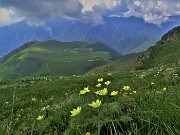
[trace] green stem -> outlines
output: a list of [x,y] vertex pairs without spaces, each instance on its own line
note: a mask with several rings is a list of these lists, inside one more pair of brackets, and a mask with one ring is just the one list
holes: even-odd
[[33,135],[34,128],[35,124],[35,119],[32,126],[31,135]]
[[99,112],[99,108],[98,111],[98,118],[99,116],[98,121],[98,135],[100,135],[100,119]]

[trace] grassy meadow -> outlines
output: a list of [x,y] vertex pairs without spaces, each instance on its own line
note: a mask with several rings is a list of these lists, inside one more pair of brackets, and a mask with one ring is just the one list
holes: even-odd
[[[148,70],[117,73],[109,75],[86,76],[58,77],[52,77],[48,76],[44,77],[37,77],[22,79],[15,81],[5,81],[0,83],[1,101],[1,113],[0,118],[1,134],[57,134],[57,135],[61,134],[70,135],[74,134],[81,135],[85,134],[89,132],[93,135],[99,134],[106,135],[122,134],[126,135],[133,134],[142,135],[146,134],[163,135],[165,134],[174,135],[180,134],[180,120],[179,122],[180,114],[180,90],[179,92],[180,84],[180,76],[179,78],[180,68],[172,68],[160,69],[156,68]],[[98,98],[101,102],[101,105],[97,108],[93,108],[89,105],[92,101],[96,101]],[[81,107],[81,112],[75,116],[71,116],[70,111],[78,107]],[[104,89],[107,88],[107,94],[103,96],[95,94],[96,91]],[[83,95],[79,95],[80,91],[89,86],[90,92]],[[96,87],[98,78],[103,78],[104,82],[100,82],[102,87]],[[110,95],[112,91],[118,91],[118,95],[112,96]],[[112,82],[108,86],[103,83],[107,81]],[[40,120],[36,120],[40,116],[44,117]],[[127,89],[123,86],[129,86]]]
[[[163,44],[158,44],[153,47],[150,55],[143,54],[139,59],[145,63],[141,69],[135,70],[131,67],[133,62],[132,58],[127,61],[119,60],[107,65],[96,68],[83,75],[59,76],[30,76],[20,78],[16,80],[5,80],[0,82],[0,134],[5,135],[180,135],[180,58],[178,54],[179,50],[179,31],[177,31],[171,40]],[[173,51],[173,53],[167,53]]]

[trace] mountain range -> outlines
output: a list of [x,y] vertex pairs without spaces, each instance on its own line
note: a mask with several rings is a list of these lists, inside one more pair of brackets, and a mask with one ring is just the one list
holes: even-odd
[[138,52],[145,51],[148,47],[152,45],[158,40],[159,40],[162,35],[170,29],[180,24],[180,21],[173,21],[173,18],[168,22],[162,25],[161,27],[156,25],[147,23],[142,19],[134,17],[125,18],[119,17],[104,17],[104,23],[99,25],[93,25],[89,23],[66,19],[62,18],[58,18],[52,19],[46,21],[46,25],[42,26],[29,26],[25,20],[21,22],[2,27],[0,27],[0,57],[11,51],[28,42],[36,40],[42,41],[47,40],[53,39],[65,42],[78,41],[84,41],[93,43],[100,42],[108,46],[123,55],[134,52]]
[[[149,48],[143,53],[138,53],[130,54],[123,56],[109,47],[99,42],[95,43],[85,42],[80,41],[68,42],[62,42],[54,40],[40,41],[34,41],[27,43],[20,47],[12,51],[1,58],[0,59],[0,73],[1,75],[0,80],[9,79],[15,79],[21,77],[29,76],[46,75],[63,75],[67,76],[72,75],[82,75],[86,73],[91,74],[114,72],[118,72],[122,70],[132,70],[133,68],[138,69],[144,69],[151,68],[154,66],[159,66],[170,65],[176,63],[179,53],[179,26],[166,33],[154,46]],[[111,60],[116,60],[114,62]]]

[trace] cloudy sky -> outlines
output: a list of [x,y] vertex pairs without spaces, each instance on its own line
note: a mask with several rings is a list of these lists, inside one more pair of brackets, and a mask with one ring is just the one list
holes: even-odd
[[57,17],[63,17],[77,20],[90,22],[97,25],[103,23],[103,16],[111,16],[126,17],[135,16],[141,18],[143,18],[145,22],[152,23],[158,25],[160,25],[165,22],[169,21],[169,18],[173,16],[180,16],[180,0],[0,0],[0,26],[6,25],[21,21],[26,19],[30,25],[43,25],[46,19]]

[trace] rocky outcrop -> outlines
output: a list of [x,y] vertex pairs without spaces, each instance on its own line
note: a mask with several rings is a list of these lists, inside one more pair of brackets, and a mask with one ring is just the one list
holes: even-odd
[[142,69],[144,65],[144,62],[145,60],[151,58],[149,57],[153,57],[153,55],[151,54],[153,54],[151,46],[150,48],[148,48],[146,52],[143,54],[137,57],[134,62],[133,66],[135,70]]
[[179,26],[177,27],[176,27],[168,32],[163,36],[162,37],[160,41],[158,42],[161,44],[167,43],[167,42],[173,38],[176,33],[179,28],[180,30],[180,26]]

